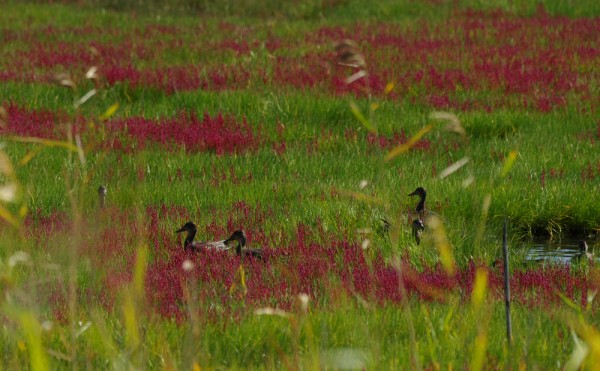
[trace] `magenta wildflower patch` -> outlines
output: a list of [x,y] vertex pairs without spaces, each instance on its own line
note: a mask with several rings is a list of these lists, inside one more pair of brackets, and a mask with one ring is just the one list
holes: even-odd
[[[405,299],[400,288],[401,283],[410,297],[428,301],[444,302],[453,294],[469,302],[477,268],[488,270],[490,300],[502,300],[502,267],[491,268],[472,262],[450,276],[440,264],[417,271],[404,256],[401,260],[402,272],[386,261],[379,251],[366,253],[357,242],[340,240],[319,226],[310,228],[300,223],[292,236],[266,235],[261,227],[273,212],[239,202],[229,210],[216,210],[192,216],[185,208],[163,206],[146,208],[146,224],[136,226],[134,214],[114,209],[105,209],[101,216],[105,221],[101,230],[86,239],[80,251],[82,258],[90,259],[96,271],[106,273],[98,278],[104,283],[85,288],[83,294],[86,299],[109,308],[115,304],[119,288],[131,282],[136,250],[140,243],[140,236],[147,241],[151,256],[146,277],[146,288],[149,311],[168,317],[183,319],[187,314],[186,304],[193,291],[201,310],[209,312],[216,307],[228,311],[243,305],[252,307],[271,306],[290,309],[299,294],[308,294],[315,306],[329,303],[338,296],[360,297],[373,304],[398,303]],[[589,292],[600,288],[600,275],[575,273],[568,266],[556,265],[513,272],[511,278],[511,292],[514,302],[530,307],[550,308],[565,302],[561,295],[585,307]],[[200,227],[197,237],[202,240],[214,240],[223,239],[236,229],[244,229],[249,238],[251,247],[263,246],[264,261],[247,257],[243,261],[232,251],[205,250],[195,254],[184,251],[174,231],[186,220],[198,220]],[[47,239],[55,233],[64,233],[66,228],[61,217],[52,216],[25,224],[27,229],[45,225],[37,235],[40,239]],[[228,219],[224,226],[207,219],[206,215]],[[65,300],[58,298],[54,289],[51,300],[61,307]],[[245,288],[241,285],[240,265],[243,266]],[[122,225],[131,225],[130,230],[123,230]],[[282,241],[275,246],[269,241]],[[591,302],[592,309],[596,310],[597,304]]]
[[[437,109],[468,110],[523,109],[545,112],[570,106],[583,110],[597,111],[599,102],[597,88],[600,75],[596,67],[600,51],[597,41],[600,25],[599,18],[571,18],[549,15],[542,6],[534,16],[520,17],[500,11],[482,12],[469,10],[455,13],[448,18],[434,24],[419,22],[403,27],[390,23],[355,23],[349,26],[325,26],[316,30],[298,31],[287,38],[276,38],[258,25],[253,27],[227,25],[228,32],[217,38],[208,24],[191,29],[173,26],[152,25],[127,32],[118,29],[85,27],[79,29],[50,27],[6,33],[3,40],[11,46],[0,52],[0,81],[49,82],[56,72],[66,72],[79,76],[91,66],[97,66],[100,74],[108,85],[126,84],[133,88],[157,89],[170,93],[200,89],[214,91],[249,89],[267,91],[281,91],[282,87],[331,95],[373,96],[382,99],[400,100]],[[368,76],[347,84],[345,80],[355,70],[337,64],[333,46],[346,38],[356,42],[365,59]],[[78,35],[78,40],[48,42],[48,37],[57,38],[61,32]],[[388,82],[396,85],[392,92],[383,93]],[[111,42],[99,42],[103,38],[110,37]]]
[[201,119],[193,113],[181,113],[175,117],[157,120],[153,120],[140,117],[135,117],[111,120],[106,123],[106,128],[111,132],[124,133],[127,139],[123,141],[115,138],[112,145],[130,150],[134,146],[138,149],[142,149],[153,143],[160,144],[164,149],[181,148],[191,152],[213,151],[219,154],[237,152],[259,148],[259,137],[255,135],[253,130],[245,119],[241,122],[236,121],[233,117],[220,114],[213,117],[205,113]]
[[[203,152],[210,151],[219,154],[239,152],[258,149],[261,143],[261,133],[259,129],[253,129],[246,120],[239,121],[232,116],[220,114],[212,116],[206,113],[200,118],[195,113],[181,112],[173,118],[151,119],[140,117],[116,118],[99,124],[108,135],[108,139],[99,145],[111,149],[121,149],[127,152],[131,152],[144,149],[153,145],[157,145],[166,150],[173,150],[182,149],[189,152]],[[7,107],[8,121],[4,133],[12,135],[50,139],[66,139],[66,123],[74,122],[73,127],[75,131],[85,135],[88,129],[82,118],[70,119],[67,114],[53,112],[46,110],[30,110],[19,107],[10,103]],[[93,135],[89,140],[94,140]]]

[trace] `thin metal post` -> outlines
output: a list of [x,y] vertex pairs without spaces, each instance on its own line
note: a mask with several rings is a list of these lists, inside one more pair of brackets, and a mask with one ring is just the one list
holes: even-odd
[[510,346],[512,339],[512,329],[510,309],[510,292],[509,269],[508,249],[507,240],[507,231],[508,219],[509,218],[505,217],[503,231],[503,243],[504,275],[505,302],[506,316],[506,321],[507,339]]

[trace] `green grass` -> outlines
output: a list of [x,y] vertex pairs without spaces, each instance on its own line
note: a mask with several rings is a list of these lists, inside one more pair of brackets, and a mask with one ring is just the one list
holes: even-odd
[[[263,138],[259,150],[236,154],[194,153],[155,146],[132,154],[102,150],[87,152],[85,169],[78,164],[77,156],[59,148],[44,148],[23,166],[17,163],[40,146],[1,138],[0,150],[10,158],[23,193],[18,203],[2,204],[13,215],[27,209],[28,226],[13,229],[8,223],[0,225],[0,311],[5,328],[0,333],[0,367],[8,369],[128,368],[311,369],[342,367],[341,360],[356,360],[364,369],[449,368],[477,368],[476,354],[485,352],[483,368],[564,368],[575,347],[571,330],[591,344],[599,336],[586,330],[600,326],[597,313],[567,302],[547,309],[513,305],[514,344],[510,348],[504,338],[504,302],[489,298],[478,304],[470,292],[449,291],[439,303],[413,297],[402,304],[366,302],[361,296],[333,295],[308,304],[307,312],[295,306],[280,316],[259,316],[229,287],[190,287],[192,297],[201,289],[229,292],[227,309],[219,303],[191,302],[190,312],[182,320],[165,319],[147,309],[142,288],[129,270],[141,272],[144,263],[133,264],[145,245],[154,248],[144,210],[150,206],[182,207],[202,225],[214,222],[225,227],[233,204],[240,201],[269,213],[260,227],[266,236],[280,236],[272,245],[284,245],[300,224],[333,233],[342,240],[363,242],[357,229],[379,229],[382,216],[398,227],[399,236],[369,235],[372,244],[391,265],[397,256],[406,256],[417,269],[439,265],[441,255],[432,239],[415,246],[406,218],[416,201],[406,195],[419,185],[428,189],[427,206],[441,215],[454,258],[461,269],[474,260],[490,263],[500,257],[500,232],[505,215],[510,218],[511,265],[519,270],[532,266],[517,247],[533,235],[587,235],[600,231],[597,176],[584,182],[582,175],[589,165],[598,171],[597,144],[580,138],[581,134],[598,130],[598,118],[573,106],[543,114],[526,109],[457,112],[469,142],[463,142],[439,121],[424,138],[431,141],[430,151],[413,150],[386,162],[388,150],[367,143],[367,131],[350,111],[350,99],[316,91],[297,92],[292,89],[241,90],[217,93],[198,91],[173,94],[118,85],[104,89],[88,103],[76,110],[74,93],[50,84],[0,83],[0,103],[10,102],[22,107],[68,112],[94,120],[115,102],[121,105],[115,117],[171,117],[182,111],[214,114],[223,113],[246,119]],[[114,11],[129,4],[100,0],[81,6],[10,3],[0,21],[19,31],[47,25],[50,17],[62,27],[89,25],[134,30],[155,24],[197,27],[198,18],[179,14],[190,7],[203,14],[202,21],[210,31],[217,28],[222,16],[231,23],[272,22],[274,34],[294,40],[301,31],[326,25],[386,21],[410,28],[420,19],[434,24],[461,9],[502,9],[512,14],[532,15],[538,4],[532,1],[494,2],[465,1],[458,3],[398,2],[316,1],[273,3],[267,9],[257,2],[178,2],[170,9],[156,8],[154,2],[141,4],[137,17]],[[383,101],[369,117],[381,135],[389,135],[404,130],[409,138],[431,122],[431,107],[411,104],[409,100]],[[121,257],[105,257],[132,282],[122,287],[103,287],[110,272],[96,268],[94,246],[107,236],[100,233],[116,228],[128,228]],[[545,1],[548,13],[577,17],[599,17],[597,2]],[[96,214],[98,184],[109,187],[108,205],[126,213],[127,224],[118,226]],[[214,62],[212,56],[197,56],[185,50],[164,56],[167,63]],[[184,220],[160,214],[159,231],[170,235]],[[177,241],[148,252],[148,263],[168,258]],[[47,237],[42,221],[51,216],[68,227]],[[102,308],[95,292],[118,292],[113,309]],[[467,155],[469,163],[445,179],[438,178],[441,171]],[[505,177],[500,175],[510,151],[517,151],[516,161]],[[73,302],[55,304],[49,297],[55,289]],[[323,286],[340,288],[339,277],[323,277]],[[597,275],[595,267],[574,267],[575,274]],[[487,218],[482,218],[482,206],[487,195],[492,196]],[[355,102],[363,113],[369,112],[370,100],[360,99]],[[90,221],[98,229],[82,230],[77,217]],[[57,40],[88,40],[77,35],[59,34]],[[24,262],[12,264],[19,251],[28,252]],[[279,154],[272,148],[285,140],[287,150]],[[364,202],[356,193],[366,194],[379,202]],[[597,349],[583,365],[593,368]],[[231,181],[231,175],[250,176],[248,181]],[[212,41],[223,36],[209,33],[200,36]],[[219,63],[235,60],[233,55],[219,56]],[[11,180],[2,167],[1,181]],[[98,140],[90,135],[83,137],[85,143]],[[271,31],[260,27],[260,38]],[[364,179],[369,183],[362,191],[359,185]],[[477,338],[487,346],[477,349]]]

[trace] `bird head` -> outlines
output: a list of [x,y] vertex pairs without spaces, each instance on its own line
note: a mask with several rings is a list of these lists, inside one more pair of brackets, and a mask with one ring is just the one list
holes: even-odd
[[418,187],[411,193],[407,196],[418,196],[422,198],[425,197],[426,193],[426,192],[423,187]]
[[192,222],[190,221],[186,223],[178,230],[175,232],[178,233],[185,232],[192,233],[196,232],[197,228],[197,226]]
[[224,244],[228,245],[229,243],[233,241],[237,241],[240,247],[242,247],[246,245],[246,237],[244,232],[240,230],[236,230],[228,239],[224,241]]

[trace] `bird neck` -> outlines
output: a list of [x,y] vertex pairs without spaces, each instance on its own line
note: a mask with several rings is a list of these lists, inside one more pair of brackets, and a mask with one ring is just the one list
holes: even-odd
[[196,233],[196,231],[188,231],[187,234],[186,238],[184,242],[184,248],[191,244],[192,244],[193,241],[195,237]]
[[421,194],[420,196],[419,194],[420,199],[418,205],[417,203],[416,211],[420,214],[422,214],[423,213],[425,209],[424,207],[426,196],[425,194]]
[[240,236],[234,233],[231,237],[223,242],[227,245],[232,242],[238,243],[236,245],[236,252],[241,253],[241,249],[245,246],[246,242],[245,236]]

